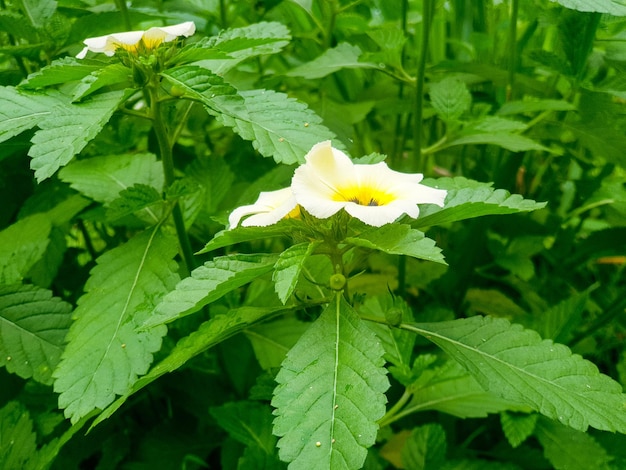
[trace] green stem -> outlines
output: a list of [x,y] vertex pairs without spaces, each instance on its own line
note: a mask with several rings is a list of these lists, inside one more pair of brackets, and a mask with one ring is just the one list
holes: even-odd
[[227,9],[226,0],[220,0],[219,4],[220,10],[220,21],[222,29],[226,29],[227,27]]
[[[151,83],[148,87],[153,120],[153,127],[156,135],[164,173],[165,186],[170,187],[174,182],[175,178],[172,146],[164,120],[158,91],[158,83]],[[185,227],[183,214],[179,202],[175,201],[172,211],[172,215],[185,267],[188,275],[196,266],[196,263],[188,234]]]
[[422,156],[421,152],[422,140],[423,111],[424,101],[424,88],[426,64],[431,26],[433,14],[433,7],[434,0],[424,0],[423,4],[422,37],[416,80],[416,96],[415,103],[413,135],[414,139],[414,161],[413,168],[419,170],[422,168]]
[[507,91],[507,102],[514,98],[514,88],[515,74],[517,66],[517,25],[519,6],[519,0],[513,0],[512,7],[511,17],[509,26],[508,47],[509,63]]
[[397,402],[386,413],[378,422],[379,427],[381,428],[390,424],[398,419],[397,416],[400,411],[408,402],[414,393],[408,388],[406,388],[403,394]]
[[115,0],[115,3],[122,17],[125,29],[128,31],[132,31],[132,24],[125,0]]

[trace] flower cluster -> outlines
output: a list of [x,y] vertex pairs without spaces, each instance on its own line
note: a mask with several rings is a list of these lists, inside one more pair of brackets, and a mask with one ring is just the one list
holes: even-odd
[[262,192],[255,203],[237,208],[230,214],[229,221],[230,229],[239,226],[269,226],[282,219],[297,216],[300,207],[313,216],[323,219],[330,217],[341,210],[369,225],[378,227],[393,222],[404,214],[416,219],[419,214],[418,204],[428,203],[443,206],[447,192],[420,184],[423,178],[423,174],[408,174],[393,171],[383,162],[371,165],[354,164],[345,153],[332,147],[329,140],[315,145],[305,157],[306,163],[296,169],[290,187],[271,192]]
[[82,42],[86,45],[76,57],[80,59],[84,59],[88,51],[96,53],[103,53],[108,56],[114,56],[116,49],[123,49],[133,53],[140,49],[151,50],[159,46],[160,44],[170,42],[179,37],[189,37],[195,33],[195,25],[192,21],[165,27],[153,27],[145,31],[133,31],[109,34],[109,35],[90,38],[86,39]]

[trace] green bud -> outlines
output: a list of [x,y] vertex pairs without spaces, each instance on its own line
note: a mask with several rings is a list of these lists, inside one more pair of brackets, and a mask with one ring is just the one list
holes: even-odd
[[346,279],[344,275],[337,273],[332,275],[331,276],[329,282],[331,289],[338,291],[342,290],[345,286],[346,282]]
[[402,313],[401,309],[393,307],[394,308],[392,308],[385,312],[385,318],[388,324],[392,326],[399,326],[402,321]]

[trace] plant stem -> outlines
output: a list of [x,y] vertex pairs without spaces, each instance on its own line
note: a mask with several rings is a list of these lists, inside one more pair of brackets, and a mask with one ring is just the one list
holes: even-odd
[[519,0],[513,0],[511,16],[509,27],[508,47],[509,63],[507,90],[506,89],[507,102],[514,98],[514,88],[515,74],[517,66],[517,25],[519,6]]
[[428,52],[429,39],[433,12],[434,0],[423,0],[422,39],[420,49],[420,56],[418,64],[416,80],[416,97],[415,102],[413,135],[414,141],[414,158],[413,169],[419,170],[423,167],[422,160],[421,150],[422,142],[422,135],[424,95],[424,87],[426,63]]
[[119,11],[123,21],[125,29],[128,31],[132,31],[132,24],[126,4],[125,0],[115,0],[115,3]]
[[408,388],[406,388],[403,394],[397,402],[386,413],[378,422],[379,427],[381,428],[392,423],[394,421],[396,421],[396,417],[401,409],[403,408],[413,395],[412,391]]
[[[172,146],[164,120],[161,105],[158,94],[158,83],[151,83],[148,88],[150,96],[150,105],[152,110],[153,126],[156,135],[164,173],[165,186],[170,187],[173,183],[175,179]],[[196,263],[190,241],[185,227],[183,214],[180,206],[179,201],[175,201],[172,211],[172,215],[187,275],[196,267]]]

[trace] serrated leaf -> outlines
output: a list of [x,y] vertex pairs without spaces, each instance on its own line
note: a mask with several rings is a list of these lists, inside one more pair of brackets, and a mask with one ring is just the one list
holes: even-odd
[[286,26],[277,22],[259,22],[244,27],[231,29],[221,32],[218,36],[208,39],[207,45],[229,55],[229,59],[215,59],[211,58],[196,62],[201,66],[218,74],[222,75],[244,60],[248,58],[266,54],[272,54],[280,51],[288,44],[291,36]]
[[445,459],[446,449],[447,449],[445,432],[441,425],[437,424],[428,424],[413,429],[404,446],[401,454],[404,467],[413,470],[439,470]]
[[589,290],[570,297],[553,306],[542,314],[534,319],[533,327],[542,337],[554,339],[554,341],[567,344],[573,335],[575,329],[580,323],[582,319],[582,315],[589,297]]
[[168,293],[155,308],[153,314],[143,326],[145,328],[161,325],[197,311],[206,305],[218,299],[227,293],[238,288],[271,271],[276,260],[276,255],[259,255],[235,254],[216,258],[193,270],[190,277],[184,279],[176,285],[175,289]]
[[281,437],[278,443],[280,459],[290,462],[291,469],[330,468],[339,470],[361,468],[367,455],[367,448],[374,444],[378,427],[376,422],[385,412],[385,392],[389,386],[384,367],[383,350],[374,334],[363,324],[352,308],[341,296],[337,296],[301,338],[288,354],[276,378],[278,384],[271,404],[275,407],[274,434]]
[[411,225],[419,228],[489,215],[510,214],[535,210],[545,207],[546,203],[540,203],[524,198],[520,195],[512,195],[507,191],[500,189],[493,189],[490,184],[474,182],[461,177],[441,178],[434,180],[424,180],[424,184],[441,189],[446,189],[448,193],[443,208],[433,205],[426,205],[421,210],[420,216]]
[[306,242],[293,245],[280,254],[274,266],[274,271],[272,277],[274,284],[275,290],[280,300],[284,304],[294,291],[304,264],[315,248],[320,243],[316,242],[311,243]]
[[506,411],[500,414],[502,430],[510,445],[514,448],[516,448],[532,435],[535,429],[537,421],[540,415],[535,413],[531,414],[511,413]]
[[56,85],[78,80],[80,80],[86,76],[102,68],[106,64],[101,61],[88,59],[80,60],[73,57],[64,57],[53,61],[48,65],[29,75],[25,80],[20,83],[20,88],[34,89]]
[[[244,98],[244,108],[239,101],[230,100],[223,103],[219,112],[207,107],[207,111],[225,126],[231,127],[242,139],[252,141],[253,147],[262,155],[266,157],[273,157],[276,162],[285,164],[304,163],[304,157],[315,144],[325,140],[336,139],[336,135],[322,124],[322,119],[303,103],[289,97],[285,94],[267,90],[241,91],[239,95]],[[338,148],[343,148],[342,144],[335,140],[332,144]]]
[[55,13],[57,6],[57,2],[54,0],[19,0],[18,3],[24,15],[30,22],[33,26],[39,28],[43,26],[45,21],[51,17]]
[[198,253],[206,253],[224,247],[233,245],[239,243],[274,237],[285,236],[297,228],[299,224],[292,219],[284,219],[273,225],[265,227],[237,227],[233,229],[229,229],[218,232]]
[[25,17],[13,12],[4,10],[6,11],[0,11],[0,30],[1,30],[12,36],[16,39],[23,39],[30,44],[37,42],[38,38],[37,29],[27,22]]
[[600,373],[595,365],[572,353],[566,346],[542,339],[535,331],[523,329],[520,325],[511,325],[508,320],[476,316],[471,318],[437,323],[425,323],[408,325],[409,329],[424,336],[439,346],[469,371],[485,389],[508,400],[527,405],[548,417],[559,421],[577,430],[584,431],[590,426],[603,430],[626,432],[626,396],[622,392],[621,386],[609,377]]
[[188,175],[196,180],[205,190],[203,194],[204,196],[203,212],[206,214],[213,214],[217,211],[220,204],[229,193],[235,179],[235,175],[223,158],[209,158],[207,159],[196,159],[189,167]]
[[545,457],[549,460],[556,470],[608,470],[613,468],[610,464],[612,458],[602,446],[589,434],[566,427],[559,423],[542,418],[538,420],[535,430],[535,435],[543,447]]
[[453,121],[459,118],[464,112],[468,111],[471,105],[472,99],[471,95],[465,83],[456,78],[448,77],[436,83],[433,83],[430,88],[430,95],[431,103],[440,118],[446,121]]
[[[147,208],[157,203],[163,203],[162,195],[153,187],[145,184],[136,184],[119,192],[119,198],[112,200],[107,209],[107,218],[110,220],[116,220]],[[156,218],[151,222],[156,223],[160,219]],[[153,210],[149,213],[156,215]]]
[[0,286],[0,366],[5,366],[9,372],[15,373],[25,379],[32,377],[37,381],[44,384],[50,384],[52,371],[56,368],[63,350],[65,336],[71,323],[71,305],[53,296],[50,291],[33,286],[16,284],[11,286]]
[[114,401],[116,395],[125,395],[139,376],[146,373],[152,361],[152,355],[159,349],[166,330],[165,326],[137,331],[137,327],[147,319],[153,307],[165,293],[171,291],[178,280],[177,265],[172,259],[178,252],[176,240],[156,227],[134,237],[128,242],[107,252],[98,258],[85,287],[86,292],[79,300],[74,315],[76,319],[67,336],[67,345],[55,374],[54,390],[59,394],[59,407],[65,409],[65,415],[74,422],[97,408],[102,409]]
[[567,8],[585,12],[592,12],[605,13],[617,16],[626,16],[626,6],[622,3],[615,0],[550,0],[551,2],[559,4]]
[[307,79],[315,79],[324,77],[344,68],[378,68],[377,64],[362,62],[358,62],[361,55],[361,49],[357,46],[342,42],[335,47],[327,50],[311,61],[298,66],[289,71],[286,75],[288,76],[303,77]]
[[440,367],[427,369],[421,373],[419,377],[410,387],[414,392],[413,397],[402,412],[403,416],[417,412],[435,410],[461,418],[483,418],[492,413],[496,413],[506,410],[524,410],[524,407],[495,395],[487,391],[479,384],[475,378],[454,361],[449,361]]
[[446,264],[440,248],[436,247],[434,240],[426,237],[423,232],[413,229],[408,225],[404,224],[388,224],[381,227],[372,229],[364,232],[354,237],[346,237],[345,242],[355,246],[382,251],[388,254],[401,255],[405,255],[426,260]]
[[0,232],[0,284],[11,284],[18,283],[25,278],[32,267],[43,257],[49,242],[49,237],[52,227],[50,219],[46,214],[34,214],[18,221]]
[[58,99],[52,96],[41,94],[32,94],[24,93],[13,87],[0,87],[0,102],[2,102],[0,109],[0,142],[3,142],[16,135],[35,126],[50,115],[52,108],[58,104]]
[[126,98],[126,91],[120,90],[96,95],[79,104],[65,104],[54,107],[49,115],[37,123],[40,128],[35,134],[31,140],[33,144],[29,151],[31,158],[31,169],[35,170],[35,176],[39,182],[51,176],[61,167],[66,165],[77,154],[100,132],[118,106]]
[[73,162],[59,171],[59,178],[63,181],[70,184],[73,189],[98,202],[106,204],[116,199],[121,191],[129,188],[136,184],[142,184],[162,189],[164,181],[162,164],[156,160],[156,155],[148,153],[137,153],[139,154],[106,155]]
[[88,75],[82,78],[73,90],[72,99],[73,102],[79,101],[92,94],[96,91],[104,87],[112,85],[119,85],[120,83],[127,82],[128,87],[132,86],[131,77],[131,70],[127,67],[121,64],[114,63],[106,66],[102,66]]
[[270,408],[259,403],[244,401],[242,402],[230,402],[218,407],[211,408],[210,413],[221,427],[226,430],[231,437],[248,447],[257,447],[271,456],[274,452],[276,439],[272,434],[272,414]]
[[0,468],[7,469],[34,470],[33,461],[37,451],[36,436],[33,430],[33,423],[26,408],[17,401],[10,401],[4,407],[0,409]]
[[109,417],[127,400],[129,396],[145,387],[163,375],[176,371],[180,368],[189,360],[228,338],[255,324],[266,320],[280,313],[290,311],[292,307],[243,307],[231,310],[226,314],[220,314],[201,324],[198,330],[179,340],[168,356],[163,359],[151,369],[149,373],[137,380],[127,394],[119,398],[102,412],[92,424],[92,428]]
[[556,153],[556,150],[544,146],[536,141],[521,135],[509,133],[497,133],[480,132],[471,134],[460,136],[444,144],[441,148],[447,148],[460,145],[471,145],[486,144],[499,146],[504,148],[513,152],[520,152],[534,150]]

